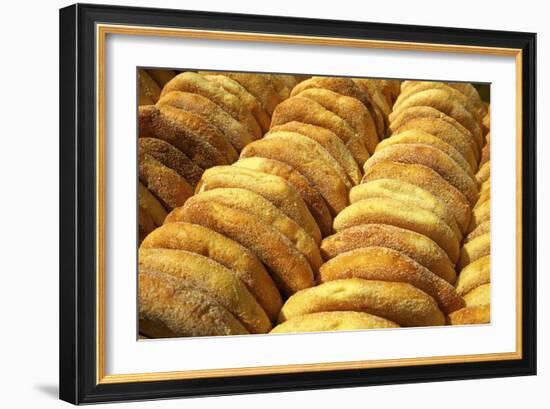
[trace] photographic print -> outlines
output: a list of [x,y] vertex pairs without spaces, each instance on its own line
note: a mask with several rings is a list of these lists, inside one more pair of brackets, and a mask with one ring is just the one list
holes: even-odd
[[525,33],[122,7],[76,5],[61,9],[60,156],[61,217],[60,290],[60,397],[69,402],[84,403],[421,382],[535,374],[536,351],[535,34]]
[[142,337],[181,337],[381,329],[490,323],[490,84],[236,72],[153,69],[140,68],[137,73],[138,100],[139,204],[139,332]]

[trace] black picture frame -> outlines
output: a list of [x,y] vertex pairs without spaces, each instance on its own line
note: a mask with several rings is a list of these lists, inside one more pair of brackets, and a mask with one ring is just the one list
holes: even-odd
[[[60,10],[60,314],[60,399],[76,404],[115,401],[300,390],[527,375],[536,375],[536,86],[536,34],[530,33],[372,23],[174,10],[76,4]],[[104,23],[249,32],[294,35],[493,47],[522,49],[522,93],[523,130],[522,171],[523,183],[522,306],[522,358],[514,360],[330,371],[131,383],[101,384],[96,383],[96,189],[96,158],[95,23]]]

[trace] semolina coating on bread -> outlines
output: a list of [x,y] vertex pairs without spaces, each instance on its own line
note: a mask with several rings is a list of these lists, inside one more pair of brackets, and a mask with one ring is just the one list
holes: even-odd
[[344,143],[330,130],[313,125],[294,121],[273,127],[268,134],[282,132],[293,132],[307,137],[317,142],[335,159],[346,174],[351,184],[354,185],[359,184],[362,176],[361,169]]
[[321,88],[311,88],[303,91],[295,96],[302,97],[315,101],[347,122],[352,127],[360,141],[367,149],[370,155],[372,154],[379,140],[375,124],[367,108],[358,100],[354,98],[339,94],[330,90]]
[[[326,202],[332,215],[338,214],[348,203],[348,194],[347,181],[335,167],[333,161],[328,158],[329,153],[322,154],[324,147],[313,145],[315,141],[310,141],[305,137],[298,134],[292,134],[283,136],[279,136],[267,138],[249,144],[241,153],[241,158],[256,157],[261,157],[280,161],[289,165],[298,170],[317,190],[322,196]],[[317,156],[308,148],[315,147],[315,151],[322,153]]]
[[474,142],[479,152],[485,143],[482,136],[478,134],[474,134],[454,118],[445,113],[433,106],[413,106],[401,109],[399,113],[390,116],[390,129],[393,130],[398,129],[405,124],[412,120],[422,118],[426,119],[443,121],[450,125]]
[[185,282],[170,274],[155,272],[141,271],[138,276],[139,304],[139,332],[149,338],[207,336],[230,335],[241,335],[249,333],[245,327],[226,309],[206,293],[198,289],[187,286]]
[[488,233],[490,233],[491,224],[490,219],[485,221],[480,224],[466,236],[463,242],[463,244],[465,244],[479,236]]
[[464,171],[455,161],[442,151],[429,145],[419,144],[407,144],[405,145],[393,145],[376,152],[364,165],[365,173],[371,166],[383,161],[389,161],[410,164],[418,164],[426,166],[437,172],[440,176],[466,196],[471,206],[475,204],[479,192],[477,182]]
[[353,330],[388,328],[397,328],[400,326],[391,321],[368,313],[352,311],[333,311],[331,312],[319,312],[295,317],[284,322],[278,325],[270,332],[271,334],[292,333],[317,332],[330,331]]
[[443,202],[429,192],[415,185],[400,180],[388,179],[378,179],[354,187],[350,192],[350,202],[354,203],[360,200],[372,198],[388,198],[397,200],[405,203],[409,203],[432,213],[445,222],[452,231],[458,241],[462,241],[462,234],[453,216]]
[[200,179],[203,172],[201,168],[192,161],[182,152],[169,143],[157,138],[138,138],[138,151],[149,155],[167,167],[175,171],[181,176],[194,188]]
[[185,118],[181,111],[175,108],[169,106],[157,107],[152,105],[139,107],[138,115],[139,119],[139,138],[145,137],[161,139],[175,147],[185,154],[198,166],[203,169],[218,165],[228,164],[227,158],[217,149],[207,141],[184,126]]
[[395,118],[404,110],[411,107],[426,106],[434,108],[453,118],[471,132],[478,144],[483,137],[480,125],[476,118],[458,101],[451,96],[450,93],[441,89],[427,89],[414,94],[409,97],[401,104],[397,110],[394,110],[390,116],[390,122],[394,122]]
[[162,89],[161,98],[172,91],[181,91],[201,95],[209,99],[230,114],[235,119],[243,124],[251,133],[254,139],[262,137],[262,131],[252,114],[240,99],[217,84],[208,80],[201,75],[193,72],[188,71],[178,75],[168,82]]
[[413,84],[400,94],[393,108],[394,110],[398,110],[401,105],[409,98],[415,94],[427,90],[435,90],[433,89],[441,90],[447,93],[450,97],[458,102],[465,107],[468,112],[475,118],[478,123],[481,123],[482,119],[485,114],[485,110],[480,100],[476,103],[475,103],[463,93],[454,87],[442,82],[417,81],[413,81]]
[[429,117],[413,118],[399,125],[395,124],[390,125],[389,131],[393,136],[409,130],[416,130],[425,132],[434,136],[440,139],[446,143],[454,147],[465,159],[473,170],[477,169],[480,156],[480,150],[470,134],[461,132],[453,125],[447,121],[437,117],[433,118]]
[[262,264],[252,252],[238,243],[208,228],[194,224],[175,222],[165,224],[149,234],[141,244],[141,248],[158,248],[184,250],[208,257],[226,267],[241,280],[266,312],[272,322],[274,322],[282,305],[282,298],[275,284]]
[[270,78],[264,75],[252,73],[223,72],[223,75],[237,82],[258,100],[269,115],[272,115],[275,108],[282,100],[274,85],[271,81]]
[[186,92],[176,91],[172,91],[161,98],[157,103],[157,107],[169,106],[193,113],[202,117],[219,130],[225,138],[232,146],[236,152],[240,152],[244,146],[253,140],[253,135],[241,123],[236,120],[219,106],[203,96]]
[[452,313],[448,317],[448,323],[451,325],[463,325],[482,324],[486,324],[490,323],[490,304],[485,304],[481,305],[468,306]]
[[167,167],[148,154],[141,153],[139,156],[139,179],[147,189],[151,191],[157,198],[161,200],[166,209],[171,210],[184,204],[187,199],[193,195],[193,189],[189,183],[175,171]]
[[307,259],[315,275],[323,262],[321,257],[319,248],[313,237],[295,222],[287,216],[270,202],[263,197],[249,190],[237,188],[219,188],[203,192],[193,197],[193,201],[198,205],[201,203],[212,202],[218,203],[253,215],[259,222],[272,227],[285,236]]
[[248,158],[242,158],[232,165],[270,174],[281,177],[287,181],[298,193],[303,200],[318,226],[323,237],[329,235],[332,231],[332,217],[325,201],[321,195],[298,170],[287,164],[276,160],[259,157],[252,157]]
[[370,166],[366,171],[363,177],[362,183],[374,180],[381,179],[394,179],[407,182],[415,185],[429,192],[442,201],[453,215],[462,231],[466,231],[469,225],[471,214],[471,210],[470,205],[466,197],[457,189],[445,180],[436,172],[432,169],[426,166],[415,164],[405,164],[397,162],[388,161],[386,162],[379,162]]
[[453,265],[444,251],[432,240],[426,236],[413,231],[386,224],[365,224],[348,228],[324,239],[321,245],[322,256],[327,261],[342,253],[362,248],[373,247],[382,247],[392,249],[405,254],[437,275],[452,284],[456,281],[456,274]]
[[252,333],[267,333],[271,328],[271,323],[267,315],[254,297],[239,278],[227,268],[211,259],[198,254],[183,250],[142,248],[139,251],[138,263],[140,271],[157,272],[169,274],[184,282],[187,286],[197,289],[206,293],[230,312]]
[[324,264],[321,268],[319,274],[319,282],[325,282],[340,279],[353,278],[361,278],[367,280],[408,283],[430,295],[438,304],[440,309],[446,314],[464,307],[464,302],[451,284],[436,275],[403,253],[392,249],[381,247],[366,247],[339,254]]
[[289,298],[284,304],[279,317],[279,322],[284,322],[295,317],[318,312],[345,311],[351,311],[364,312],[390,320],[401,326],[425,326],[444,325],[445,319],[432,297],[411,285],[406,283],[390,282],[351,278],[331,281],[300,291]]
[[239,243],[254,253],[263,264],[267,267],[279,289],[284,295],[288,296],[302,289],[310,287],[314,284],[313,272],[307,260],[288,239],[272,227],[259,222],[253,215],[218,203],[205,203],[195,204],[192,199],[181,209],[180,220],[190,223],[198,224],[209,228]]
[[197,186],[196,193],[203,192],[219,188],[237,188],[246,189],[258,194],[269,201],[291,219],[293,220],[312,236],[316,243],[320,243],[321,239],[321,234],[318,226],[300,196],[292,186],[283,178],[269,174],[235,166],[224,166],[211,168],[205,171],[201,180]]
[[469,264],[463,269],[458,277],[456,284],[456,288],[458,293],[463,296],[479,286],[490,283],[490,256],[486,255]]
[[388,224],[414,231],[427,236],[439,245],[446,253],[452,262],[456,262],[459,255],[459,242],[450,228],[442,220],[432,213],[416,206],[393,199],[387,198],[375,198],[361,200],[349,206],[341,212],[338,215],[334,220],[333,227],[337,232],[350,227],[363,224]]
[[363,92],[352,79],[343,77],[315,77],[315,76],[299,83],[291,92],[291,97],[295,96],[307,89],[326,89],[342,95],[354,98],[360,101],[368,110],[375,123],[379,141],[384,137],[384,120],[380,111],[374,104],[369,95]]
[[464,244],[461,250],[459,260],[457,264],[457,271],[460,271],[468,265],[473,262],[484,256],[490,255],[491,240],[490,239],[490,233],[486,233],[480,235]]
[[475,179],[474,171],[477,169],[477,163],[474,167],[470,167],[470,165],[462,155],[453,146],[430,134],[420,130],[412,129],[391,136],[380,143],[377,147],[377,151],[382,150],[389,146],[405,144],[422,144],[431,146],[443,152],[447,155],[462,168],[471,179]]
[[206,79],[217,84],[241,100],[245,107],[249,110],[264,133],[269,129],[271,120],[270,116],[259,100],[238,82],[224,75],[220,75],[220,73],[204,75]]

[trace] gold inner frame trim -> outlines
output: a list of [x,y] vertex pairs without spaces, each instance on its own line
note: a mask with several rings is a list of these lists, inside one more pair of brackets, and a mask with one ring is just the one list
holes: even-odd
[[[240,32],[103,24],[96,24],[96,76],[97,132],[96,136],[97,160],[96,178],[97,206],[96,246],[97,254],[96,289],[96,383],[101,384],[211,378],[218,377],[243,376],[376,368],[509,360],[522,359],[522,177],[522,49],[405,42],[310,36],[301,36]],[[107,34],[203,39],[233,41],[265,42],[272,43],[350,47],[410,51],[420,51],[510,56],[515,56],[516,70],[516,348],[513,352],[409,358],[305,364],[162,372],[105,375],[105,269],[104,262],[105,228],[104,197],[105,175],[105,42]]]

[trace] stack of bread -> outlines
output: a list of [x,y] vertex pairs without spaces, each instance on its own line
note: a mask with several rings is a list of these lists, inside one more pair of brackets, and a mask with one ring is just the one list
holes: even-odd
[[[457,314],[468,309],[471,303],[481,303],[488,299],[477,293],[463,299],[466,289],[472,289],[472,284],[462,287],[455,271],[460,271],[468,261],[470,243],[461,248],[464,235],[475,233],[478,224],[483,224],[489,212],[488,203],[483,203],[485,192],[479,195],[486,169],[481,169],[476,178],[484,140],[482,127],[486,109],[473,86],[465,84],[404,81],[388,117],[388,138],[381,141],[363,166],[364,173],[361,183],[351,189],[349,195],[350,205],[339,212],[333,222],[334,235],[324,238],[321,248],[325,262],[319,270],[318,286],[298,292],[283,304],[279,319],[282,323],[272,332],[314,331],[330,329],[383,328],[394,326],[418,326],[443,325],[447,322],[460,323]],[[489,255],[486,247],[478,254]]]
[[139,254],[140,333],[149,337],[225,335],[425,326],[477,322],[470,311],[488,299],[480,288],[488,282],[477,273],[467,273],[469,268],[489,275],[488,266],[469,267],[488,254],[478,238],[482,236],[488,241],[488,163],[478,170],[483,154],[489,116],[474,87],[468,84],[320,77],[302,78],[262,74],[185,72],[165,83],[153,104],[140,107],[140,205],[152,219],[144,228]]
[[289,96],[291,88],[299,82],[294,76],[278,76],[254,74],[222,73],[224,74],[186,72],[176,75],[175,71],[143,69],[138,71],[139,97],[139,137],[140,219],[140,240],[161,224],[168,211],[181,206],[192,194],[204,170],[219,165],[228,165],[236,161],[242,149],[251,142],[262,137],[269,127],[271,115],[276,105]]
[[484,119],[485,144],[482,150],[481,164],[476,175],[476,179],[480,188],[480,193],[472,212],[472,216],[467,234],[464,240],[459,261],[457,266],[458,278],[456,284],[457,291],[465,300],[466,307],[449,314],[449,321],[451,325],[472,324],[482,324],[490,322],[490,205],[490,165],[489,154],[490,150],[489,113]]

